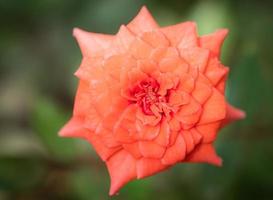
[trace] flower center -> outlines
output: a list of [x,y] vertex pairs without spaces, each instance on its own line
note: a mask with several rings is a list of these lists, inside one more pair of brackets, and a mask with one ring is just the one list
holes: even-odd
[[147,114],[148,115],[153,115],[161,113],[165,113],[167,109],[167,100],[166,96],[162,96],[157,93],[159,89],[159,83],[155,80],[151,78],[148,78],[148,79],[141,81],[131,92],[132,97],[136,100],[134,102],[138,104],[142,109],[143,113]]

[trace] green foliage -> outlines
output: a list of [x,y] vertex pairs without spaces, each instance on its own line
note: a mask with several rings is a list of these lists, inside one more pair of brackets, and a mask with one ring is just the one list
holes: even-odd
[[44,99],[39,99],[34,107],[33,116],[32,114],[31,123],[34,130],[40,138],[41,140],[48,149],[51,155],[56,158],[61,160],[66,158],[70,158],[76,155],[77,153],[76,149],[74,145],[74,141],[71,139],[63,139],[57,136],[58,132],[64,123],[68,120],[68,116],[56,105],[54,105],[51,101]]

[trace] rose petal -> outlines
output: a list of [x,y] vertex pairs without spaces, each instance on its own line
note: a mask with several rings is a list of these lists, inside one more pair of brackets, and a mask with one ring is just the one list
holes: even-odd
[[150,31],[155,29],[159,27],[158,26],[156,22],[153,18],[149,11],[148,10],[145,6],[143,6],[140,11],[137,15],[127,26],[130,30],[136,34],[141,34],[139,33]]
[[104,64],[103,65],[106,72],[114,79],[118,81],[119,81],[120,77],[121,69],[122,66],[127,65],[128,58],[123,55],[115,55],[110,57],[109,58],[104,60]]
[[161,158],[163,155],[165,151],[165,148],[160,145],[157,144],[153,142],[147,141],[140,141],[139,144],[139,148],[141,153],[143,157],[148,158]]
[[244,118],[245,118],[246,115],[245,112],[233,106],[228,103],[227,104],[227,112],[225,120],[223,121],[221,125],[222,127],[236,120],[240,120]]
[[[108,110],[105,114],[102,122],[104,126],[105,127],[112,130],[117,120],[120,116],[120,111],[121,111],[125,110],[128,106],[129,104],[127,100],[123,98],[118,97],[116,98],[112,98],[112,102],[111,106],[108,106]],[[112,96],[116,96],[118,95],[114,95]]]
[[135,160],[130,154],[123,150],[121,150],[112,156],[106,163],[110,175],[111,181],[111,185],[109,193],[109,195],[113,195],[124,185],[128,182],[136,178],[136,162]]
[[[124,50],[129,50],[129,48],[132,43],[135,39],[135,36],[134,35],[126,26],[122,25],[119,30],[116,36],[117,40],[117,45],[119,41],[120,42],[118,46],[118,47],[123,49]],[[111,48],[113,46],[112,44]],[[123,52],[121,51],[120,51],[118,52]]]
[[112,131],[105,129],[101,131],[100,131],[99,135],[98,135],[103,142],[106,147],[111,148],[117,147],[121,145],[119,142],[117,142],[113,135]]
[[206,124],[224,119],[226,115],[226,105],[224,96],[218,91],[215,89],[214,88],[212,94],[210,97],[203,106],[203,110],[202,114],[200,118],[199,125],[204,124]]
[[157,68],[157,66],[155,62],[151,60],[147,59],[143,60],[138,60],[137,63],[138,68],[144,73],[146,73],[148,75],[152,74]]
[[219,56],[221,47],[224,40],[228,33],[228,30],[226,29],[221,29],[211,34],[200,37],[199,42],[201,47],[204,48],[208,49],[212,52],[217,56]]
[[197,46],[197,41],[196,24],[193,22],[184,22],[186,23],[181,23],[176,25],[164,27],[165,28],[161,28],[161,30],[167,37],[170,41],[172,46],[182,48],[188,48],[192,47]]
[[133,142],[135,143],[123,144],[122,143],[123,148],[128,152],[135,158],[138,159],[142,157],[141,153],[139,149],[139,145],[138,142]]
[[185,158],[186,154],[186,145],[184,140],[182,136],[179,134],[173,146],[167,148],[166,152],[161,160],[161,162],[165,165],[172,165],[176,163],[177,162],[181,161]]
[[189,103],[182,106],[176,115],[177,119],[182,120],[182,117],[191,115],[197,113],[200,109],[201,111],[201,106],[197,101],[192,98],[190,98],[190,102]]
[[196,82],[194,91],[192,92],[192,96],[201,104],[205,103],[205,102],[211,95],[212,91],[211,87],[208,86],[208,85],[198,82]]
[[84,123],[83,126],[91,131],[95,132],[95,133],[99,132],[100,126],[101,128],[103,123],[103,119],[102,117],[96,110],[94,106],[90,106],[89,110],[88,108],[88,113],[85,117]]
[[138,135],[135,123],[136,119],[136,115],[137,105],[131,103],[121,115],[114,127],[113,133],[116,140],[120,142],[129,143],[131,143],[135,141],[138,137]]
[[180,131],[181,127],[179,120],[175,117],[174,117],[168,122],[171,130],[174,131]]
[[223,94],[225,93],[226,83],[227,76],[225,77],[215,86],[217,90]]
[[188,157],[187,155],[186,161],[189,162],[195,162],[199,163],[200,162],[204,162],[218,166],[221,166],[222,164],[222,159],[217,155],[213,146],[211,145],[213,144],[203,144],[195,148],[195,149]]
[[200,118],[202,110],[201,109],[195,113],[188,115],[183,116],[183,115],[178,117],[181,123],[181,127],[185,130],[187,130],[191,128],[197,123]]
[[135,57],[137,59],[145,59],[149,58],[151,54],[153,49],[152,48],[150,45],[139,39],[135,39],[131,45],[130,47],[130,51],[133,57]]
[[181,133],[181,134],[184,139],[186,146],[186,151],[187,155],[189,153],[193,150],[195,146],[193,138],[190,131],[186,130],[183,130]]
[[154,141],[156,143],[163,146],[167,146],[169,144],[170,132],[170,127],[166,119],[164,119],[161,124],[160,126],[160,130],[159,134]]
[[175,91],[171,93],[169,97],[169,104],[172,106],[180,106],[188,104],[190,101],[190,97],[188,93],[182,91],[180,92],[175,92]]
[[195,86],[195,82],[193,78],[193,77],[188,74],[183,74],[181,77],[179,85],[177,90],[179,90],[177,91],[181,90],[187,93],[191,93]]
[[138,179],[153,175],[154,174],[164,170],[169,166],[164,165],[159,161],[161,160],[148,158],[143,158],[139,160],[138,160],[136,165],[137,167],[137,177]]
[[142,131],[142,127],[149,126],[155,126],[160,122],[161,118],[161,116],[149,115],[144,114],[142,110],[143,109],[137,109],[136,114],[137,119],[136,124],[138,125],[138,129],[140,133]]
[[206,72],[206,75],[208,78],[212,83],[212,84],[216,86],[219,82],[221,80],[226,77],[229,71],[230,70],[226,67],[220,66],[222,67],[213,68],[215,69]]
[[91,132],[88,132],[86,135],[86,137],[88,140],[92,145],[102,160],[105,161],[109,158],[115,153],[121,149],[121,146],[116,147],[112,148],[109,148],[104,145],[104,143],[99,136]]
[[111,35],[99,34],[95,33],[87,32],[78,28],[74,28],[73,33],[74,37],[76,38],[82,52],[83,56],[100,56],[104,53],[106,48],[109,47],[113,39],[113,36]]
[[209,51],[205,49],[202,49],[198,47],[196,47],[194,48],[184,49],[180,49],[180,55],[190,64],[192,68],[196,68],[199,69],[200,72],[203,72],[205,69],[207,65],[209,56]]
[[79,84],[76,95],[75,100],[73,114],[76,115],[82,115],[84,116],[88,110],[90,106],[90,98],[88,94],[88,92],[89,88],[87,83],[83,81],[79,81]]
[[216,122],[212,123],[201,125],[196,126],[196,130],[201,134],[203,138],[203,142],[205,143],[209,143],[213,142],[216,138],[220,124],[220,122]]
[[195,128],[191,128],[193,129],[190,129],[190,132],[193,139],[195,145],[199,144],[201,142],[202,136]]
[[83,120],[84,122],[83,118],[74,116],[74,117],[71,118],[66,124],[59,132],[59,136],[64,137],[84,137],[85,135],[86,129],[84,129],[83,125]]
[[180,63],[180,60],[177,56],[177,58],[166,58],[161,60],[159,64],[159,68],[162,73],[169,72],[171,72],[175,70]]
[[141,39],[146,42],[152,46],[156,48],[157,47],[165,47],[169,46],[169,42],[166,38],[164,34],[163,34],[158,30],[154,30],[150,32],[145,32],[141,35]]
[[171,131],[169,141],[169,145],[167,146],[172,146],[175,142],[179,134],[179,132],[177,131]]
[[139,133],[141,138],[141,139],[146,140],[152,140],[158,136],[160,131],[160,126],[155,126],[146,125],[142,126],[142,127]]

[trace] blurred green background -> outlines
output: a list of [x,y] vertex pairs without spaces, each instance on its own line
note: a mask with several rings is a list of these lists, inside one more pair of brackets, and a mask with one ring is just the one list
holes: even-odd
[[161,0],[69,0],[0,0],[0,7],[0,70],[0,199],[30,200],[57,199],[108,199],[109,178],[106,168],[87,142],[77,139],[60,139],[56,133],[71,115],[74,95],[77,87],[77,79],[73,74],[80,64],[81,53],[72,35],[72,29],[76,26],[93,32],[116,33],[120,24],[125,24],[134,17],[142,5],[146,4],[160,25],[169,25],[188,20],[196,20],[200,34],[209,33],[219,28],[227,27],[231,30],[225,43],[223,53],[223,63],[231,67],[231,73],[228,81],[227,96],[231,103],[246,110],[247,114],[246,120],[235,123],[222,131],[216,143],[217,151],[225,160],[223,168],[218,168],[204,164],[190,164],[178,165],[165,172],[146,179],[129,183],[114,199],[188,199],[223,200],[242,199],[273,199],[273,38],[273,1],[236,0],[214,1],[190,0]]

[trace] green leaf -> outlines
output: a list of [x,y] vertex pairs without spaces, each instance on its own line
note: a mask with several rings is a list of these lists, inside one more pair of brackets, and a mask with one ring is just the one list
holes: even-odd
[[65,138],[61,138],[58,136],[58,132],[62,127],[68,119],[67,114],[49,99],[41,99],[36,102],[31,119],[31,123],[34,130],[40,138],[42,142],[47,148],[50,154],[62,160],[63,159],[71,158],[75,156],[77,152],[75,146],[73,139]]

